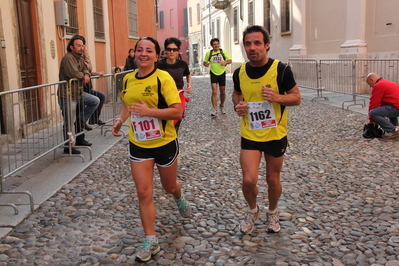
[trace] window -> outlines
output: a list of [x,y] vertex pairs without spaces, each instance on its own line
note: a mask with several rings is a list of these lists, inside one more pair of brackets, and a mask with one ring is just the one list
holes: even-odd
[[290,31],[290,0],[281,0],[281,33],[289,33]]
[[250,1],[248,4],[248,24],[249,26],[254,25],[254,11],[253,13],[254,6],[253,1]]
[[220,18],[217,18],[216,23],[216,37],[218,38],[222,37],[220,35]]
[[200,24],[201,22],[201,11],[200,4],[197,4],[197,24]]
[[68,7],[69,21],[70,26],[66,27],[66,34],[69,35],[74,35],[79,33],[78,21],[77,14],[77,0],[67,0]]
[[164,29],[164,11],[160,11],[159,15],[159,19],[160,21],[159,20],[160,29]]
[[171,9],[169,11],[169,22],[170,28],[174,28],[174,16],[175,18],[174,14],[174,10],[172,9]]
[[186,36],[188,35],[188,23],[187,12],[187,8],[184,8],[183,11],[184,24],[183,27],[183,35]]
[[212,24],[211,29],[211,35],[213,39],[215,36],[215,22],[213,19],[211,26]]
[[270,34],[271,25],[270,4],[270,0],[264,0],[264,27],[268,32]]
[[93,0],[93,7],[94,23],[95,37],[101,39],[105,39],[104,24],[103,13],[103,9],[102,0]]
[[128,23],[129,33],[129,37],[138,37],[138,31],[137,8],[137,0],[128,0]]
[[189,7],[189,25],[191,28],[192,24],[192,7]]
[[206,34],[205,36],[206,32],[206,28],[205,25],[203,25],[202,30],[202,34],[203,34],[202,38],[203,42],[203,46],[206,47]]
[[234,34],[234,42],[237,43],[238,43],[238,10],[236,6],[233,11],[233,18],[234,22],[233,20]]

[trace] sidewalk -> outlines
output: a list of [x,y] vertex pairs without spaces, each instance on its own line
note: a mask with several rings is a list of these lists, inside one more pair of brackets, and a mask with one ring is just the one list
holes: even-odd
[[[63,186],[69,182],[93,163],[106,152],[117,142],[122,138],[114,137],[111,132],[106,132],[106,136],[102,135],[100,127],[96,127],[93,131],[86,132],[86,139],[90,141],[93,145],[90,147],[92,152],[92,160],[90,160],[89,151],[85,148],[80,148],[81,152],[84,157],[84,162],[81,157],[58,156],[63,154],[63,147],[56,151],[56,156],[57,160],[54,160],[54,154],[50,153],[31,165],[23,169],[11,177],[7,178],[5,184],[5,188],[13,186],[14,188],[10,191],[28,191],[33,195],[34,208],[36,209],[45,201]],[[0,196],[0,203],[12,203],[16,205],[19,213],[15,216],[13,207],[0,206],[0,239],[4,238],[11,230],[25,219],[31,212],[29,199],[26,194],[10,194]],[[16,182],[21,183],[16,187],[11,184]],[[111,127],[104,127],[104,131]]]

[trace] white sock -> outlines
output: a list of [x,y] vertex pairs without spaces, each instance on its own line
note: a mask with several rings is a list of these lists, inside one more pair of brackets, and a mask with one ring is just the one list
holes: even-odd
[[255,209],[254,209],[249,210],[253,213],[257,213],[258,211],[258,207],[257,205]]
[[274,210],[270,210],[269,207],[266,211],[267,213],[272,214],[276,213],[277,209],[277,208]]
[[155,235],[146,235],[146,237],[149,241],[154,242],[156,242],[157,239]]

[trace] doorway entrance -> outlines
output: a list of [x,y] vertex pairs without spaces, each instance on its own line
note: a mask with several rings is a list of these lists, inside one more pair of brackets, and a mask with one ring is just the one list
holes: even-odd
[[[33,22],[32,15],[33,10],[32,7],[32,0],[16,0],[16,5],[18,28],[18,40],[20,63],[20,72],[22,88],[24,88],[38,85],[38,80],[35,51],[34,34],[34,30],[33,25],[37,24]],[[35,89],[23,93],[23,97],[25,114],[25,122],[30,123],[41,118],[39,110],[39,91]]]

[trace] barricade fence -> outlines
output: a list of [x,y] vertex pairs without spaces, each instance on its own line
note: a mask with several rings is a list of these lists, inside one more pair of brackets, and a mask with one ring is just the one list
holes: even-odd
[[[56,153],[61,148],[88,148],[91,160],[91,151],[89,147],[74,146],[73,139],[87,131],[78,127],[76,122],[79,117],[84,117],[86,107],[83,101],[77,101],[71,92],[75,87],[81,92],[84,88],[81,80],[73,79],[68,82],[64,81],[9,91],[0,93],[0,105],[3,116],[0,125],[0,142],[1,146],[0,153],[0,196],[4,194],[26,194],[29,198],[31,211],[34,209],[33,198],[29,191],[14,191],[5,189],[5,182],[8,178],[12,179],[14,174],[48,154],[54,151],[54,160],[61,156],[78,156],[85,160],[81,154],[74,154]],[[121,102],[119,95],[123,77],[131,71],[101,76],[95,76],[91,78],[92,88],[95,96],[100,91],[105,97],[99,119],[103,121],[105,125],[90,124],[90,120],[86,121],[93,127],[101,127],[101,134],[111,130],[114,118],[118,114]],[[0,206],[8,206],[14,209],[15,214],[19,214],[15,203],[4,203],[0,202]],[[61,90],[66,91],[66,98],[60,97],[65,95],[59,94]]]
[[351,95],[352,101],[343,101],[342,108],[358,105],[366,106],[365,98],[370,98],[371,89],[366,82],[367,73],[373,72],[387,79],[395,82],[399,82],[399,59],[322,59],[318,61],[315,59],[289,59],[288,63],[292,69],[298,86],[316,90],[317,94],[312,100],[316,100],[321,99],[328,100],[328,97],[323,96],[323,91],[328,91]]

